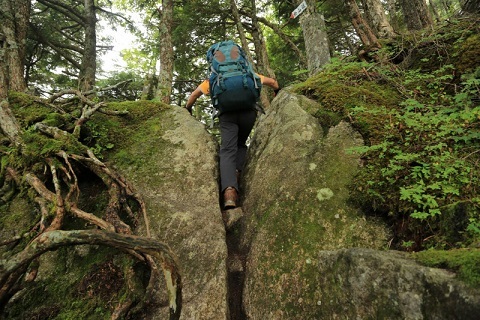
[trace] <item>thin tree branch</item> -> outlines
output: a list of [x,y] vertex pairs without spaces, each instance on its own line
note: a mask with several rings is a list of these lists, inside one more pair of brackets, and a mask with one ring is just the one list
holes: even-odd
[[38,0],[38,2],[64,15],[74,21],[85,26],[85,23],[83,15],[77,10],[71,6],[66,3],[63,3],[59,1],[51,0]]

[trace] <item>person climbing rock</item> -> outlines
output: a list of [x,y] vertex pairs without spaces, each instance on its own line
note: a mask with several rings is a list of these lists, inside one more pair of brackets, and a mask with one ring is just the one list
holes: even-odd
[[209,79],[203,81],[190,95],[185,107],[192,114],[192,108],[197,99],[204,94],[211,96],[213,105],[218,111],[221,141],[220,150],[220,167],[221,189],[223,196],[223,206],[225,210],[237,207],[239,186],[237,176],[243,169],[247,150],[246,141],[254,125],[257,115],[257,103],[262,85],[267,85],[273,89],[276,95],[280,89],[278,83],[275,79],[256,74],[248,61],[242,48],[230,40],[212,45],[207,52],[207,59],[212,71]]

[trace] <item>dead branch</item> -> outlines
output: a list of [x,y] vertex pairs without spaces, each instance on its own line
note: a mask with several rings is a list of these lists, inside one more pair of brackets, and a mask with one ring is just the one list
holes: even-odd
[[88,104],[92,106],[96,104],[87,97],[93,94],[100,92],[108,91],[122,87],[133,81],[134,80],[126,80],[116,84],[101,88],[96,88],[88,91],[82,92],[75,89],[71,89],[63,90],[52,95],[48,100],[48,102],[52,103],[59,98],[66,95],[74,95],[74,97],[69,98],[61,102],[71,101],[77,97],[83,102]]
[[70,135],[69,133],[58,128],[45,125],[44,123],[39,122],[34,125],[34,129],[39,131],[53,138],[58,139]]
[[118,83],[116,84],[101,88],[92,89],[92,90],[86,92],[86,95],[89,95],[95,93],[101,92],[108,91],[122,87],[124,87],[128,84],[134,80],[130,79]]
[[41,97],[33,96],[33,100],[38,103],[45,105],[51,108],[61,114],[65,114],[67,112],[64,110],[60,107],[54,104],[49,102],[42,98]]
[[87,104],[86,103],[82,109],[82,114],[80,118],[75,122],[75,127],[73,133],[74,136],[78,139],[80,136],[80,130],[82,125],[91,118],[91,117],[100,107],[105,105],[105,103],[101,102],[93,105]]
[[49,164],[51,173],[52,173],[53,182],[55,190],[55,196],[56,202],[55,200],[56,213],[54,218],[50,225],[45,231],[51,231],[60,229],[63,223],[64,218],[65,214],[64,202],[58,177],[56,167],[51,159],[46,159]]
[[86,95],[79,90],[73,89],[66,89],[68,90],[63,90],[59,92],[54,94],[47,100],[50,104],[54,102],[61,97],[65,95],[73,95],[73,97],[72,98],[68,98],[63,101],[60,103],[64,103],[73,99],[75,99],[79,98],[81,102],[82,102],[91,106],[95,105],[95,103],[86,97]]
[[117,110],[118,111],[105,109],[99,107],[98,112],[102,113],[106,115],[119,116],[123,116],[128,114],[130,113],[126,110],[121,111]]

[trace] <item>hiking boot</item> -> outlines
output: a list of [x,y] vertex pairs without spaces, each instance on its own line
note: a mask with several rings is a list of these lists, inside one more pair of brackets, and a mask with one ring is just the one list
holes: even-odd
[[224,194],[224,209],[232,209],[236,207],[237,197],[238,197],[237,190],[233,187],[229,187],[225,189]]

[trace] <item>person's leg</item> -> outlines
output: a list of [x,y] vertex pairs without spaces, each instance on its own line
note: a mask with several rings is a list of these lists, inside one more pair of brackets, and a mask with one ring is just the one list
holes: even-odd
[[246,155],[247,149],[246,142],[248,138],[255,123],[256,118],[257,114],[256,110],[243,111],[240,115],[239,113],[238,126],[237,154],[236,159],[236,169],[240,172],[242,171],[244,166]]
[[237,117],[236,113],[230,112],[229,113],[225,113],[219,116],[221,140],[220,153],[220,168],[221,188],[222,194],[227,187],[233,187],[238,191],[238,186],[236,178],[236,166],[238,135],[239,127],[237,123]]

